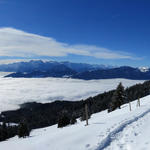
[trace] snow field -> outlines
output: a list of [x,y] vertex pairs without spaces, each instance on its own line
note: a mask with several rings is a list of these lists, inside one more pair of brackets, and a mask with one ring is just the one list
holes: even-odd
[[85,126],[85,121],[80,123],[79,119],[77,124],[58,129],[56,125],[45,128],[33,130],[30,137],[25,139],[18,139],[17,136],[8,140],[9,141],[0,142],[0,149],[5,150],[9,150],[10,148],[14,150],[20,150],[20,146],[22,150],[42,150],[40,149],[47,150],[103,150],[101,149],[110,150],[143,150],[141,149],[150,150],[150,141],[149,143],[150,135],[150,95],[141,99],[141,107],[136,107],[137,101],[132,102],[132,110],[130,113],[128,104],[123,105],[122,108],[110,113],[107,113],[107,110],[99,113],[93,114],[89,122],[89,126]]

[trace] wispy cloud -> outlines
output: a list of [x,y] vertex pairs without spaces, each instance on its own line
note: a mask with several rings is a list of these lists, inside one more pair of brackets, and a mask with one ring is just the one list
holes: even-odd
[[59,57],[67,56],[69,54],[80,55],[85,56],[89,56],[102,59],[139,59],[137,58],[132,56],[132,54],[126,53],[122,51],[113,51],[109,49],[91,45],[71,45],[69,44],[56,41],[55,39],[50,37],[46,37],[26,32],[12,28],[0,28],[0,56],[4,56],[13,57],[20,57],[29,58],[42,56]]

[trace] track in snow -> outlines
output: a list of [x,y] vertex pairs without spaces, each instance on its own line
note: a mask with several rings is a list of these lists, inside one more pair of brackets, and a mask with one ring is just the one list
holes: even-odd
[[[130,126],[132,126],[132,124],[140,122],[140,120],[148,114],[150,113],[150,109],[148,109],[148,110],[144,112],[138,116],[132,117],[131,119],[127,120],[124,122],[120,123],[120,125],[118,127],[111,131],[109,133],[101,142],[96,150],[102,150],[107,149],[112,150],[111,146],[113,143],[117,143],[118,148],[116,149],[121,150],[119,149],[124,150],[124,147],[125,143],[120,142],[120,140],[123,135],[123,131]],[[125,148],[125,150],[129,149],[127,148]]]

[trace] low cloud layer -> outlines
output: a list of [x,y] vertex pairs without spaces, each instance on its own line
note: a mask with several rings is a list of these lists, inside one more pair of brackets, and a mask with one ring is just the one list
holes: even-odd
[[27,102],[34,102],[34,101],[43,103],[47,102],[51,102],[57,100],[67,100],[72,101],[84,99],[88,97],[96,95],[105,91],[108,91],[112,89],[115,89],[119,82],[122,82],[125,87],[133,85],[137,83],[141,83],[144,81],[140,80],[141,81],[135,80],[119,79],[97,80],[93,80],[87,81],[83,80],[69,79],[47,78],[40,79],[38,78],[27,79],[21,78],[4,78],[0,77],[0,111],[8,110],[12,109],[16,109],[20,106],[18,105]]
[[121,51],[113,51],[108,49],[95,46],[91,45],[71,45],[66,43],[62,43],[55,40],[54,38],[41,36],[39,35],[29,33],[19,30],[12,28],[0,28],[0,56],[4,56],[13,57],[19,57],[32,58],[32,57],[36,58],[37,55],[38,59],[40,56],[61,57],[66,56],[69,54],[80,55],[85,56],[89,56],[102,59],[135,59],[132,55]]

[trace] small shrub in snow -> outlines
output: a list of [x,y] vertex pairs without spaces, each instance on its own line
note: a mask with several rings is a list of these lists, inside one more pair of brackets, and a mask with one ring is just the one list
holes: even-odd
[[60,116],[59,115],[58,124],[58,128],[64,127],[70,124],[70,119],[65,111],[64,110]]
[[70,121],[70,124],[74,124],[78,122],[77,121],[75,117],[73,116]]
[[21,122],[18,127],[18,134],[19,138],[23,137],[24,138],[30,135],[30,131],[28,127],[26,122],[24,121],[25,122]]

